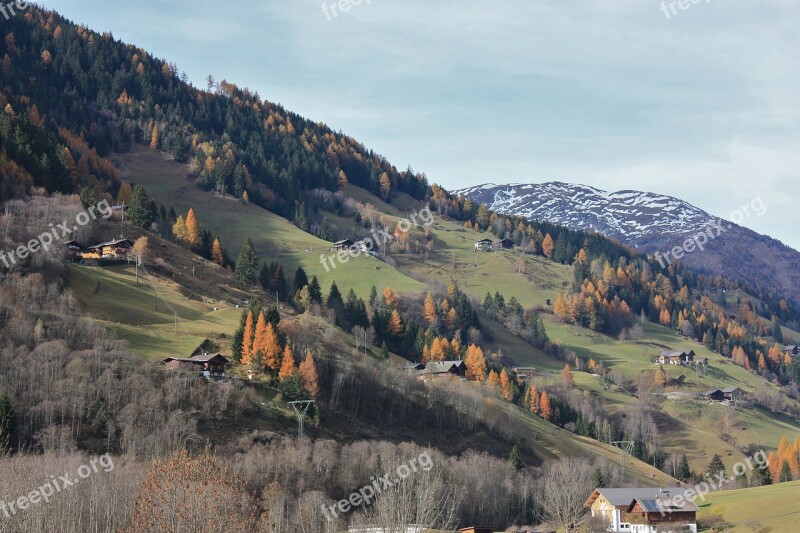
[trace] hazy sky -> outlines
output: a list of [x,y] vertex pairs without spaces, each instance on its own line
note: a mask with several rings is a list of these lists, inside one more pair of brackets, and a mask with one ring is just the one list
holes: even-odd
[[658,0],[505,0],[479,2],[467,0],[366,0],[344,12],[323,12],[321,0],[239,0],[232,2],[189,0],[48,0],[45,4],[72,19],[138,45],[178,65],[199,86],[209,74],[252,89],[295,112],[352,135],[402,168],[409,165],[450,189],[482,183],[562,181],[587,184],[607,190],[638,189],[676,196],[723,218],[760,195],[767,207],[766,214],[741,223],[800,249],[800,31],[800,0],[701,0],[682,11],[674,0],[675,14]]

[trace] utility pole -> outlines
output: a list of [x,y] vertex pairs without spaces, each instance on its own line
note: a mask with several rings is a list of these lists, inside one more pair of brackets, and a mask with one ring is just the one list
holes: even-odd
[[621,455],[621,477],[624,482],[625,466],[625,456],[626,454],[630,455],[632,451],[634,445],[634,441],[612,441],[611,444],[620,449]]
[[292,406],[298,420],[299,438],[302,438],[304,435],[304,419],[307,411],[311,405],[316,402],[313,400],[309,400],[305,401],[292,401],[287,403]]

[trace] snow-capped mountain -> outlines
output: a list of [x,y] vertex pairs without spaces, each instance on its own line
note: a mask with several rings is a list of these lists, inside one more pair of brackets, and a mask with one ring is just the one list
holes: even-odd
[[557,182],[537,184],[514,184],[504,185],[486,184],[453,192],[469,197],[475,202],[486,203],[491,210],[552,222],[574,229],[591,229],[631,245],[645,249],[664,241],[665,237],[682,236],[693,229],[697,231],[714,223],[716,219],[706,212],[679,199],[654,193],[627,190],[609,193],[589,186]]
[[590,186],[557,182],[536,184],[510,184],[506,185],[486,184],[454,191],[480,204],[485,203],[493,211],[554,223],[576,230],[593,230],[630,245],[646,253],[667,252],[680,245],[692,236],[704,231],[717,235],[709,239],[703,250],[694,250],[681,260],[683,264],[708,272],[718,273],[730,279],[744,281],[755,287],[769,288],[800,304],[800,253],[774,239],[727,221],[720,222],[721,229],[714,229],[719,221],[712,215],[680,199],[653,193],[629,190],[608,192]]

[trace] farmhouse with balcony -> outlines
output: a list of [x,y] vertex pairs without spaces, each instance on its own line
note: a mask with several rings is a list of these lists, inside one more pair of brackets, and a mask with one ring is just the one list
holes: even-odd
[[474,243],[474,250],[479,251],[477,250],[491,251],[493,247],[493,240],[486,238],[479,240]]
[[82,259],[105,260],[123,260],[127,258],[134,244],[128,239],[123,238],[101,243],[87,247],[82,254]]
[[592,517],[601,517],[609,523],[607,532],[652,533],[667,530],[697,532],[696,514],[699,510],[692,500],[685,499],[685,490],[674,486],[674,488],[597,488],[583,505],[590,508]]
[[174,370],[180,368],[196,369],[200,371],[200,375],[208,380],[217,380],[224,379],[226,366],[231,362],[225,357],[218,353],[211,354],[203,352],[188,358],[183,358],[169,357],[162,360],[162,363],[166,365],[168,370]]
[[694,362],[695,352],[691,350],[687,352],[678,350],[668,350],[661,352],[655,361],[661,364],[684,365],[688,365]]

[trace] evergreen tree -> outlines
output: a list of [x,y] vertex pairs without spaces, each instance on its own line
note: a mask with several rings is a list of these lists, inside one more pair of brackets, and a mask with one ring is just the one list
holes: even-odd
[[5,452],[9,452],[13,450],[16,438],[16,428],[15,413],[10,398],[7,394],[3,394],[2,398],[0,398],[0,455]]
[[93,189],[94,188],[88,187],[83,187],[80,191],[79,197],[81,203],[84,208],[88,208],[96,205],[98,201]]
[[237,259],[236,264],[235,276],[239,285],[242,289],[247,289],[256,283],[257,277],[257,273],[258,261],[253,243],[250,238],[247,238]]
[[293,282],[294,292],[295,294],[299,291],[304,287],[309,284],[309,281],[306,273],[302,267],[298,267],[295,273]]
[[153,220],[153,216],[150,204],[150,200],[145,190],[141,185],[137,185],[133,191],[130,205],[127,210],[127,219],[131,224],[145,229],[149,228]]
[[787,482],[792,481],[792,473],[791,468],[788,461],[784,460],[782,466],[780,474],[779,482],[784,483],[782,482]]
[[692,476],[691,470],[689,464],[686,454],[683,454],[680,466],[679,467],[676,476],[679,480],[684,481],[688,481]]
[[521,470],[526,466],[523,459],[519,448],[517,444],[514,444],[511,450],[509,457],[509,461],[512,466],[517,470]]
[[719,454],[715,454],[712,459],[706,472],[712,476],[715,476],[720,473],[725,474],[725,466],[723,463]]
[[310,297],[312,302],[322,303],[322,294],[321,287],[317,278],[315,274],[310,281],[309,286],[309,291]]
[[607,485],[601,469],[598,465],[594,470],[592,478],[592,485],[596,488],[603,488]]
[[371,288],[369,296],[369,303],[370,307],[374,307],[377,297],[377,290],[374,284]]

